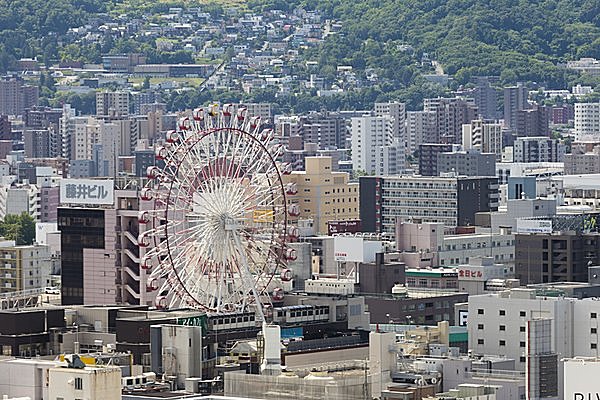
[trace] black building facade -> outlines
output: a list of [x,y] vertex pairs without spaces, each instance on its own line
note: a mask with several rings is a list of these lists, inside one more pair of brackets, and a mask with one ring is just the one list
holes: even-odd
[[12,309],[12,310],[0,310],[0,348],[4,356],[14,356],[31,357],[50,354],[49,348],[50,336],[49,332],[53,328],[65,328],[64,313],[64,309],[49,309],[45,310],[35,309]]
[[426,144],[420,144],[418,149],[419,157],[419,174],[423,176],[438,176],[438,154],[446,152],[451,152],[453,148],[451,144],[444,144],[428,143]]
[[83,289],[84,285],[83,248],[105,248],[105,219],[104,210],[98,209],[74,208],[58,208],[58,228],[61,233],[61,277],[62,283],[61,292],[63,305],[74,305],[83,304],[84,294]]
[[559,282],[587,282],[589,265],[600,265],[600,235],[596,233],[577,233],[573,231],[564,233],[542,234],[515,234],[515,276],[524,284]]

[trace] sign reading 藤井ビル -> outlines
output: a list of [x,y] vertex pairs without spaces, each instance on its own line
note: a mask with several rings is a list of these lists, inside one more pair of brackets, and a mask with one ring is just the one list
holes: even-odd
[[64,179],[60,181],[60,202],[70,204],[114,204],[114,180],[76,179]]

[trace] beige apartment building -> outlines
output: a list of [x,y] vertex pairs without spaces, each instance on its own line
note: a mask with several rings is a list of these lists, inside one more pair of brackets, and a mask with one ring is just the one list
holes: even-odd
[[[289,204],[297,204],[299,208],[299,216],[290,218],[293,224],[300,220],[312,219],[317,233],[322,234],[327,234],[327,223],[331,221],[354,220],[359,218],[359,186],[358,182],[349,182],[349,174],[344,172],[332,172],[332,157],[305,157],[305,171],[295,171],[288,175],[284,176],[284,182],[288,187],[288,195],[287,200]],[[289,190],[290,184],[295,184],[295,189]]]

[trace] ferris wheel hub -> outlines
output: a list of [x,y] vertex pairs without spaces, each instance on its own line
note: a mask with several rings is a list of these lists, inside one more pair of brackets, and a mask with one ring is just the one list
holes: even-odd
[[239,225],[237,221],[233,218],[230,216],[226,214],[222,214],[221,217],[222,225],[224,230],[227,231],[233,231],[237,230]]

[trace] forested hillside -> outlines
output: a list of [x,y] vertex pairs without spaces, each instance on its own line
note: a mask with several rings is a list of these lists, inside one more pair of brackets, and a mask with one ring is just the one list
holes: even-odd
[[410,72],[402,61],[403,55],[398,46],[405,44],[412,46],[420,53],[426,52],[439,61],[446,72],[455,76],[457,83],[465,83],[473,75],[500,75],[504,84],[520,80],[544,82],[551,86],[563,86],[569,78],[557,63],[582,57],[600,57],[600,2],[591,0],[360,0],[254,1],[249,2],[256,8],[280,7],[289,9],[299,6],[324,10],[326,14],[343,22],[342,34],[327,41],[311,55],[319,60],[323,68],[332,64],[348,64],[358,68],[371,67],[382,68],[384,75],[400,82],[409,80]]
[[[170,107],[177,109],[212,99],[224,101],[272,101],[283,110],[302,112],[319,109],[368,109],[374,101],[402,99],[409,109],[420,109],[423,98],[443,95],[461,85],[468,84],[473,76],[490,75],[500,76],[499,85],[513,84],[519,81],[535,82],[548,88],[565,88],[578,83],[598,86],[600,78],[580,75],[563,67],[566,61],[587,57],[600,58],[600,2],[596,0],[240,0],[226,2],[222,0],[53,0],[0,0],[0,74],[10,70],[20,58],[36,57],[42,63],[48,65],[64,62],[101,63],[101,55],[139,52],[146,56],[149,63],[186,63],[201,62],[182,46],[165,49],[158,46],[156,30],[151,35],[119,33],[95,30],[95,35],[75,34],[68,29],[96,23],[95,28],[107,21],[123,26],[133,20],[137,28],[165,22],[159,16],[170,8],[195,6],[211,15],[217,37],[223,38],[218,31],[235,22],[246,12],[281,10],[289,16],[300,8],[319,11],[320,24],[327,20],[335,21],[336,30],[325,39],[298,47],[299,54],[284,72],[289,76],[295,76],[295,84],[288,93],[277,93],[275,87],[254,88],[250,94],[241,90],[207,91],[199,89],[173,92],[166,100]],[[340,88],[339,94],[317,97],[315,89],[309,90],[300,82],[314,74],[323,79],[327,87]],[[257,48],[267,48],[269,39],[264,31],[249,38],[241,34],[237,42],[245,44],[251,38]],[[432,83],[425,75],[443,72],[452,78],[449,87]],[[53,104],[66,100],[57,95],[52,99],[53,82],[40,82],[41,87],[48,86],[42,95]],[[353,81],[347,81],[336,69],[340,66],[352,66]],[[225,43],[228,58],[233,55],[233,43]],[[229,8],[238,8],[238,13],[225,12]],[[175,37],[160,40],[175,42]]]
[[0,71],[6,71],[16,59],[37,56],[41,62],[57,58],[60,40],[69,28],[80,26],[91,17],[97,13],[106,12],[111,5],[111,1],[95,0],[55,0],[51,1],[37,0],[0,0]]

